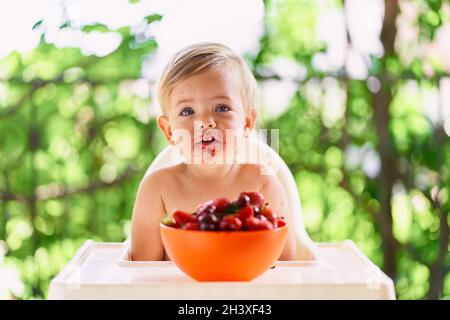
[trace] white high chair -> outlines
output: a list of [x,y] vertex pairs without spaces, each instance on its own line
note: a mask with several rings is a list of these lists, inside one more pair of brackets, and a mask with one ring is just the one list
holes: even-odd
[[[130,244],[129,239],[122,243],[102,243],[87,240],[68,264],[50,283],[49,299],[207,299],[386,299],[396,299],[393,281],[388,277],[361,252],[351,240],[335,243],[314,243],[308,235],[303,224],[301,204],[296,184],[292,174],[282,158],[264,142],[253,136],[251,141],[258,151],[258,161],[270,167],[280,180],[288,197],[291,215],[286,216],[287,224],[293,227],[297,244],[297,261],[277,261],[274,268],[267,270],[264,274],[249,282],[197,282],[188,277],[171,261],[129,261],[128,256]],[[146,175],[166,166],[174,165],[184,160],[173,146],[168,146],[159,153],[148,168]]]

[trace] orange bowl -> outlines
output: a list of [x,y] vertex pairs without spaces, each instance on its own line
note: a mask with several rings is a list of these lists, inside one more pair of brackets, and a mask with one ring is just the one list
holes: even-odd
[[250,281],[268,270],[282,253],[287,237],[287,226],[280,227],[275,229],[250,231],[215,231],[183,230],[160,224],[161,237],[166,251],[171,260],[184,272],[193,279],[200,281]]

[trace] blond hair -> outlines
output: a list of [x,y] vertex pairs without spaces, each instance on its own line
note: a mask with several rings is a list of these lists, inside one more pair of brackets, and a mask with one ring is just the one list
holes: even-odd
[[244,60],[228,47],[220,43],[208,42],[201,42],[186,47],[177,52],[169,61],[163,71],[158,84],[158,98],[162,113],[166,115],[170,102],[170,95],[174,87],[182,81],[189,77],[200,73],[208,69],[229,72],[237,71],[237,75],[241,84],[241,92],[245,111],[247,112],[249,108],[253,108],[257,112],[260,103],[258,86],[256,80],[248,66]]

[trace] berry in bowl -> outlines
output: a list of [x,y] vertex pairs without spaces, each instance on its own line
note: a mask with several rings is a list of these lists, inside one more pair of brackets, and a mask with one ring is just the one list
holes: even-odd
[[162,218],[160,226],[162,240],[168,255],[180,269],[193,279],[200,281],[249,281],[257,277],[270,268],[282,253],[287,237],[287,227],[283,218],[278,216],[269,206],[259,192],[241,192],[236,200],[232,201],[226,198],[214,199],[198,205],[196,212],[191,213],[178,210]]

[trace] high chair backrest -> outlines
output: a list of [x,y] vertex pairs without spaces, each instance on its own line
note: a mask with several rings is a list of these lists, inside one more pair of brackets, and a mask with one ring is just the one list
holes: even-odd
[[[302,208],[298,190],[295,180],[290,170],[284,161],[277,152],[264,142],[256,137],[250,137],[250,143],[255,146],[258,153],[257,163],[263,163],[273,169],[272,173],[276,174],[283,186],[289,200],[290,215],[286,215],[286,220],[289,226],[292,226],[294,231],[297,245],[297,252],[296,256],[297,260],[307,260],[305,261],[315,260],[316,245],[310,238],[305,229],[302,216]],[[175,165],[182,162],[183,158],[175,147],[169,145],[162,150],[154,159],[147,170],[145,176],[146,176],[159,169],[169,166]]]

